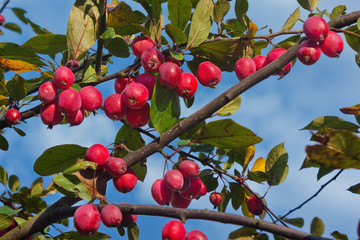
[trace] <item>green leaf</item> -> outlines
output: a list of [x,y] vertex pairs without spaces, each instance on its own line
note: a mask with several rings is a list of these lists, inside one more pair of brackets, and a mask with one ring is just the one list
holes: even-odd
[[62,145],[58,145],[50,148],[44,151],[41,155],[36,161],[34,165],[34,171],[42,176],[46,176],[62,172],[77,163],[79,158],[84,157],[87,148],[72,144],[66,144]]
[[151,102],[150,111],[150,115],[151,121],[156,130],[161,134],[172,128],[178,121],[180,114],[180,105],[179,98],[176,94],[174,90],[165,88],[157,81],[155,85]]
[[193,104],[195,100],[195,95],[190,98],[185,99],[187,98],[182,99],[184,100],[185,107],[186,106],[188,108],[190,108]]
[[355,194],[360,194],[360,184],[355,184],[357,185],[354,185],[347,189],[349,191]]
[[2,230],[8,227],[13,223],[13,219],[12,217],[5,214],[0,214],[0,230]]
[[287,31],[291,30],[299,19],[300,17],[300,7],[298,7],[289,17],[286,21],[284,25],[281,30],[282,31]]
[[234,209],[234,210],[238,210],[242,204],[244,199],[245,193],[243,187],[238,183],[230,182],[229,187],[230,187],[231,195],[231,202]]
[[70,167],[63,171],[64,174],[69,174],[74,173],[81,170],[85,170],[85,169],[89,168],[93,170],[96,170],[96,164],[94,162],[88,161],[82,161]]
[[12,216],[20,212],[23,209],[16,209],[16,210],[11,208],[7,206],[1,206],[0,209],[0,214],[3,215]]
[[140,230],[138,226],[136,225],[138,224],[133,223],[132,225],[131,223],[127,229],[127,231],[128,239],[131,240],[138,240],[139,238]]
[[230,8],[230,3],[228,1],[224,0],[218,0],[215,5],[214,8],[214,21],[219,24],[223,19],[224,17],[228,12]]
[[319,0],[297,0],[297,1],[301,7],[302,7],[307,10],[311,12],[315,9],[319,2]]
[[[0,167],[0,181],[5,187],[6,185],[8,180],[8,176],[6,171],[1,165]],[[1,138],[2,134],[1,136],[0,134],[0,140]]]
[[323,235],[325,227],[325,226],[323,222],[320,218],[316,217],[312,220],[310,230],[311,234],[316,235],[314,236],[319,236],[319,237]]
[[8,142],[4,136],[0,134],[0,149],[4,151],[7,151],[9,147],[9,143]]
[[15,175],[11,175],[9,178],[8,185],[10,189],[12,192],[16,192],[19,188],[20,187],[20,183],[19,178]]
[[228,240],[246,240],[255,239],[252,237],[255,233],[256,235],[256,229],[248,227],[243,227],[241,228],[236,230],[230,233],[228,237]]
[[200,174],[201,181],[205,184],[208,193],[209,192],[214,191],[218,187],[218,183],[217,179],[213,176],[214,172],[210,170],[210,173],[208,170],[210,169],[205,169],[207,170],[203,170]]
[[235,13],[237,18],[240,22],[241,24],[245,26],[244,17],[245,15],[246,17],[246,13],[248,10],[249,5],[247,0],[236,0],[235,5]]
[[26,136],[26,133],[20,129],[13,126],[13,128],[17,134],[21,136],[21,137]]
[[102,39],[110,39],[114,37],[116,33],[115,32],[114,28],[110,27],[107,27],[105,31],[100,37]]
[[126,58],[130,56],[129,47],[128,45],[123,38],[117,37],[116,38],[106,39],[104,41],[104,47],[109,50],[110,53],[117,57]]
[[184,60],[184,55],[182,53],[174,51],[171,49],[169,49],[170,51],[169,50],[171,57],[175,58],[175,59],[180,61]]
[[289,169],[287,164],[288,160],[288,155],[284,147],[284,143],[281,143],[273,148],[269,153],[266,159],[265,168],[265,172],[269,175],[270,179],[267,183],[271,186],[280,185],[285,179],[287,177],[288,171]]
[[283,221],[287,223],[291,224],[297,227],[302,228],[304,225],[304,219],[302,218],[291,218],[293,219],[286,218],[282,218]]
[[250,130],[238,124],[230,119],[224,119],[211,122],[200,128],[196,133],[191,136],[191,140],[195,140],[199,143],[207,144],[212,145],[216,147],[227,149],[237,149],[243,147],[252,145],[260,142],[263,140],[257,136]]
[[38,65],[36,66],[41,66],[45,65],[39,58],[39,56],[32,51],[28,49],[26,49],[14,43],[10,43],[4,42],[0,44],[0,56],[7,59],[13,59],[25,61],[34,64]]
[[334,116],[323,116],[325,117],[320,117],[315,119],[301,130],[319,130],[323,128],[329,128],[343,130],[348,130],[353,132],[357,132],[359,127],[359,126],[353,123],[349,122],[346,121],[338,117]]
[[39,35],[31,38],[22,45],[22,47],[26,48],[38,53],[43,54],[53,55],[60,52],[67,50],[67,39],[65,35],[51,34],[42,34],[44,35]]
[[14,23],[7,23],[3,25],[3,27],[12,31],[14,31],[21,34],[22,32],[21,28],[16,24]]
[[84,75],[82,83],[87,83],[96,82],[98,81],[96,72],[94,67],[90,65],[89,65],[84,74]]
[[359,53],[355,55],[355,61],[359,68],[360,66],[360,53]]
[[78,197],[84,200],[88,201],[92,200],[92,196],[88,190],[81,181],[76,175],[66,174],[59,174],[61,175],[56,175],[53,179],[53,181],[57,190],[67,196],[76,198]]
[[270,177],[265,173],[260,171],[256,171],[254,172],[248,171],[248,179],[254,181],[258,183],[261,183],[265,181],[269,181],[270,179]]
[[185,43],[187,42],[187,38],[184,32],[179,28],[171,24],[167,24],[165,27],[165,31],[167,34],[171,39],[174,43]]
[[17,73],[6,85],[6,87],[12,100],[18,101],[25,97],[27,93],[28,89],[26,80],[19,75]]
[[212,25],[213,11],[214,4],[213,4],[212,0],[200,0],[198,3],[194,12],[191,19],[191,23],[189,32],[187,48],[193,47],[197,47],[198,46],[207,39]]
[[344,5],[340,5],[336,7],[332,10],[332,11],[330,15],[330,18],[331,20],[337,18],[335,17],[341,16],[347,13],[344,11],[348,8]]
[[68,22],[66,35],[67,39],[67,46],[69,50],[70,59],[74,59],[76,53],[76,59],[81,59],[83,55],[87,52],[90,47],[92,47],[96,40],[96,36],[99,16],[99,10],[92,0],[76,0],[71,10]]
[[335,239],[340,240],[348,240],[348,238],[346,234],[343,234],[337,231],[335,231],[332,233],[331,234]]
[[[358,37],[360,34],[360,30],[357,26],[356,24],[345,29],[344,33],[346,40],[350,47],[358,53],[360,52],[360,37]],[[350,34],[353,33],[357,35]],[[350,32],[352,33],[349,33]]]
[[238,96],[236,98],[231,101],[223,107],[216,112],[217,115],[222,116],[228,116],[232,115],[237,112],[240,107],[241,102],[241,98],[242,97]]
[[36,179],[32,184],[30,188],[31,192],[31,196],[38,196],[42,194],[43,190],[43,179],[44,178],[40,177]]
[[125,234],[125,230],[123,226],[121,225],[120,225],[116,227],[118,232],[120,236],[124,236]]
[[320,166],[319,169],[317,176],[317,180],[319,180],[324,176],[332,172],[334,169],[332,169]]
[[222,201],[218,207],[218,211],[221,212],[225,212],[228,204],[231,198],[231,193],[228,191],[226,186],[224,186],[221,192]]
[[20,8],[11,8],[13,12],[22,22],[26,24],[28,23],[28,19],[25,16],[26,11]]
[[191,17],[191,15],[192,5],[191,0],[168,0],[168,5],[169,19],[172,25],[173,25],[181,29],[184,29]]
[[108,235],[103,233],[97,232],[90,236],[85,236],[81,235],[76,231],[72,231],[74,232],[66,232],[59,235],[54,238],[54,240],[68,240],[72,239],[81,240],[102,240],[108,239],[112,238]]

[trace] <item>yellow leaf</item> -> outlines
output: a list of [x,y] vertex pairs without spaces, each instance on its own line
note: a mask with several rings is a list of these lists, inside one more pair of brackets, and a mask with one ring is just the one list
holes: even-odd
[[253,159],[255,152],[255,147],[256,146],[252,145],[248,147],[247,147],[245,156],[244,165],[244,166],[248,165],[251,160]]
[[247,37],[251,37],[250,38],[255,36],[257,32],[258,28],[257,25],[250,20],[249,22],[248,31],[246,35]]
[[266,162],[264,158],[261,157],[256,160],[252,169],[251,172],[257,172],[255,171],[265,172],[265,164]]
[[17,73],[21,73],[35,70],[36,71],[42,71],[35,65],[24,61],[0,58],[0,65],[1,67],[5,67],[12,71]]
[[9,100],[6,96],[0,95],[0,105],[7,105],[9,102]]

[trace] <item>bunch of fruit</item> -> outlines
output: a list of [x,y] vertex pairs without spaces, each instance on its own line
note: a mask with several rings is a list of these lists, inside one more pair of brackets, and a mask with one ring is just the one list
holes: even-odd
[[163,226],[162,231],[162,240],[207,240],[207,238],[205,234],[200,231],[196,230],[193,230],[186,234],[186,230],[182,222],[181,222],[177,220],[173,220],[168,222]]

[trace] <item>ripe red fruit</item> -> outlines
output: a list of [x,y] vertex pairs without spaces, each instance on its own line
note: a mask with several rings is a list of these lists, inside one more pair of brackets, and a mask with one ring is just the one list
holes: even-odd
[[198,197],[200,192],[202,188],[202,183],[200,178],[199,177],[195,177],[190,180],[190,186],[188,190],[184,192],[180,193],[181,196],[188,199],[194,199]]
[[176,220],[172,220],[165,224],[162,229],[162,240],[182,240],[184,239],[186,234],[186,230],[182,222]]
[[178,169],[182,174],[184,178],[194,178],[198,176],[199,176],[200,172],[200,168],[198,164],[193,161],[189,160],[185,160],[180,163]]
[[137,183],[137,177],[135,172],[131,169],[127,169],[127,171],[122,175],[118,178],[113,178],[113,183],[115,187],[118,191],[122,193],[126,193],[132,191],[135,187]]
[[126,113],[126,120],[134,127],[138,128],[144,126],[149,122],[150,118],[150,107],[149,103],[146,102],[144,106],[141,108],[137,110],[131,109],[129,108]]
[[[274,61],[284,53],[286,52],[286,50],[282,48],[277,48],[275,49],[274,49],[268,53],[266,60],[264,64],[266,65]],[[275,75],[284,76],[289,73],[292,67],[292,62],[290,62],[282,69],[284,70],[279,70],[279,71],[275,73]]]
[[63,117],[58,107],[57,102],[53,102],[55,103],[46,104],[41,106],[40,111],[40,116],[43,123],[49,126],[49,128],[53,128],[51,127],[58,124],[62,121]]
[[138,35],[133,39],[131,46],[133,53],[136,57],[140,58],[142,54],[146,49],[155,47],[154,46],[154,43],[150,37],[143,35],[144,36]]
[[[123,216],[121,224],[123,227],[127,227],[132,223],[136,223],[137,221],[137,215],[131,214],[123,214]],[[123,204],[129,204],[125,202],[122,202],[124,203],[120,203]]]
[[254,57],[253,60],[256,66],[256,70],[258,70],[265,66],[266,56],[260,55],[258,55]]
[[220,68],[208,61],[207,61],[200,63],[197,70],[196,76],[198,80],[203,86],[212,87],[216,86],[220,81],[222,76],[222,72],[221,72]]
[[120,225],[122,220],[122,214],[120,210],[117,206],[113,205],[106,205],[101,211],[101,220],[105,226],[110,227],[116,227]]
[[198,197],[202,197],[202,196],[206,195],[207,191],[206,185],[201,181],[201,189],[199,194]]
[[360,220],[359,220],[357,228],[357,232],[359,239],[360,237]]
[[122,93],[122,100],[129,108],[134,109],[139,109],[143,107],[147,102],[149,95],[148,89],[142,84],[140,83],[135,82],[133,83],[128,84]]
[[121,94],[127,85],[127,84],[131,83],[135,81],[134,78],[135,77],[129,76],[127,77],[120,77],[116,78],[114,84],[114,88],[116,93]]
[[82,88],[81,87],[80,94],[82,102],[82,108],[87,111],[92,112],[93,112],[100,108],[102,105],[103,98],[101,92],[96,88],[92,86],[86,86]]
[[189,189],[190,185],[190,179],[186,178],[184,178],[184,183],[182,187],[179,191],[179,193],[181,193],[185,192]]
[[100,218],[100,214],[98,210],[94,205],[90,204],[86,204],[79,207],[77,209],[74,214],[74,225],[77,230],[81,235],[88,236],[94,234],[98,229],[100,225],[101,220]]
[[58,106],[60,111],[66,114],[71,114],[76,112],[81,108],[82,104],[81,96],[79,92],[74,89],[69,88],[69,89],[64,90],[59,94],[58,99]]
[[103,169],[106,161],[110,156],[110,155],[107,148],[104,146],[100,144],[95,144],[88,148],[85,154],[85,159],[89,161],[91,161],[97,164],[97,169]]
[[142,73],[135,78],[135,82],[141,83],[142,84],[148,89],[149,95],[148,100],[151,100],[154,88],[156,81],[156,79],[154,75],[147,73]]
[[322,52],[327,56],[332,58],[339,57],[340,54],[343,50],[344,44],[342,39],[340,35],[335,32],[331,31],[330,30],[327,36],[323,42],[320,45]]
[[157,179],[152,185],[151,192],[153,199],[160,205],[168,205],[172,198],[172,191],[168,188],[167,188],[163,178],[159,179]]
[[306,40],[300,44],[298,49],[297,52],[297,56],[300,61],[304,64],[307,65],[311,65],[317,62],[321,55],[321,49],[319,45],[314,42],[310,40]]
[[125,173],[127,169],[127,166],[125,162],[122,158],[113,157],[109,156],[105,162],[104,166],[108,174],[115,178],[119,177]]
[[205,234],[200,231],[196,230],[193,230],[191,231],[186,235],[185,240],[206,240],[208,239]]
[[173,192],[172,198],[171,201],[171,206],[175,208],[187,208],[190,204],[192,200],[191,199],[183,198],[180,194],[179,192]]
[[173,191],[177,191],[181,189],[184,183],[184,179],[182,173],[178,170],[170,170],[166,172],[164,177],[165,183],[168,188]]
[[121,95],[122,94],[113,94],[111,95],[110,95],[104,100],[103,109],[106,115],[111,119],[115,121],[120,121],[123,117],[125,114],[127,109],[126,105],[122,102]]
[[79,61],[78,63],[76,60],[71,60],[69,61],[64,65],[67,67],[72,70],[77,68],[80,67]]
[[61,66],[55,71],[54,76],[54,82],[57,87],[61,89],[66,89],[68,88],[74,83],[75,77],[73,73],[69,68],[64,66]]
[[159,50],[158,50],[154,48],[149,48],[145,50],[141,56],[141,63],[144,69],[149,72],[153,72],[157,71],[162,64],[163,60],[163,57]]
[[5,21],[5,19],[3,15],[1,13],[0,15],[0,24],[1,26],[4,25]]
[[326,37],[328,35],[329,29],[327,22],[321,17],[317,16],[314,16],[309,18],[304,22],[303,29],[306,36],[311,40],[318,43],[323,41]]
[[247,205],[249,212],[255,215],[260,215],[262,214],[264,209],[263,208],[262,203],[257,197],[253,196],[247,200]]
[[181,78],[179,83],[176,88],[176,94],[181,97],[186,98],[191,98],[195,93],[198,87],[198,82],[196,78],[193,74],[185,72],[184,72],[182,73],[181,74]]
[[44,83],[39,87],[38,94],[38,99],[44,103],[49,103],[54,102],[56,97],[58,93],[58,89],[54,83],[49,81]]
[[215,208],[220,205],[222,201],[222,197],[220,193],[216,192],[212,192],[209,197],[210,202],[214,205],[214,209]]
[[5,119],[10,125],[14,125],[19,124],[21,119],[21,115],[19,111],[17,110],[19,109],[12,108],[7,111],[6,111],[5,115]]
[[180,83],[181,77],[181,70],[177,64],[170,62],[166,62],[160,66],[158,73],[158,77],[159,83],[166,87],[170,89],[175,89],[178,85]]
[[80,125],[83,121],[85,117],[85,113],[83,109],[81,107],[79,110],[74,113],[68,114],[65,115],[66,120],[71,126],[75,126]]
[[252,74],[256,71],[256,66],[254,62],[251,58],[245,57],[241,58],[235,63],[235,68],[234,68],[236,75],[237,76],[239,80],[243,79]]

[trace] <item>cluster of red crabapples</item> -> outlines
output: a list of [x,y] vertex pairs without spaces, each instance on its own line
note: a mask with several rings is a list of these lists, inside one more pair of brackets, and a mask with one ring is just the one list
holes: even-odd
[[207,240],[207,238],[205,234],[198,230],[193,230],[187,233],[183,223],[177,220],[171,220],[164,225],[162,229],[162,240]]
[[[317,16],[313,16],[306,20],[303,26],[304,33],[308,39],[300,44],[297,51],[297,57],[304,65],[311,65],[317,62],[320,57],[322,52],[329,57],[334,58],[339,56],[343,49],[343,41],[340,35],[335,32],[329,30],[327,22],[321,17]],[[259,55],[252,59],[248,57],[244,57],[238,60],[235,65],[235,72],[239,80],[243,79],[275,60],[284,53],[287,51],[282,48],[276,48],[269,52],[267,56]],[[282,69],[275,73],[275,75],[283,76],[290,72],[292,66],[292,62],[290,62]]]

